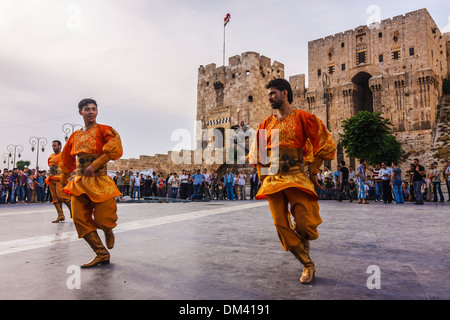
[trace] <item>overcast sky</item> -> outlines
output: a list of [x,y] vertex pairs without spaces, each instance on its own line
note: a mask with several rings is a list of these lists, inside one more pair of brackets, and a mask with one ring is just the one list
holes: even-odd
[[355,28],[377,18],[384,19],[426,7],[441,30],[449,32],[450,1],[446,0],[415,1],[363,1],[236,0],[167,0],[163,1],[143,0],[0,0],[0,152],[2,167],[8,145],[20,145],[24,147],[21,159],[30,160],[33,168],[36,164],[36,152],[31,152],[30,137],[44,137],[49,141],[44,151],[39,154],[39,166],[46,169],[48,156],[52,153],[51,140],[58,139],[64,141],[63,124],[83,124],[77,112],[77,104],[82,98],[93,97],[99,104],[98,122],[113,126],[121,136],[124,147],[124,158],[137,158],[141,155],[165,154],[180,142],[171,140],[172,131],[180,128],[190,130],[193,138],[196,113],[197,71],[200,65],[215,64],[222,66],[224,18],[229,12],[232,19],[226,27],[226,58],[248,51],[254,51],[284,64],[286,77],[307,72],[307,43],[312,40]]

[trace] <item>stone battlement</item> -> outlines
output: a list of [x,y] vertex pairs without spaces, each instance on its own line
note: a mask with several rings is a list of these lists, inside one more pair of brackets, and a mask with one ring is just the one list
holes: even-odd
[[[398,15],[391,18],[384,19],[380,21],[380,29],[387,26],[387,25],[403,23],[405,19],[406,20],[411,18],[415,19],[426,18],[432,19],[427,9],[423,8],[418,10],[407,13],[402,15]],[[313,40],[308,42],[308,46],[316,46],[323,45],[329,41],[338,38],[343,38],[354,34],[358,32],[370,30],[369,26],[365,25],[361,25],[353,29],[349,29],[349,30]]]

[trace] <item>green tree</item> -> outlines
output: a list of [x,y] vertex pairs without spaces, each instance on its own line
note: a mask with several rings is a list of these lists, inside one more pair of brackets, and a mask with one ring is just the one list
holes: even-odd
[[19,160],[21,161],[17,161],[16,166],[18,169],[23,170],[24,168],[29,166],[31,162],[27,160]]
[[340,134],[340,143],[348,155],[360,159],[365,159],[371,165],[379,164],[386,161],[389,165],[393,161],[399,161],[402,153],[401,148],[401,144],[392,134],[392,128],[393,124],[387,119],[382,117],[380,113],[374,113],[366,111],[360,111],[354,116],[343,121],[342,125],[344,133]]

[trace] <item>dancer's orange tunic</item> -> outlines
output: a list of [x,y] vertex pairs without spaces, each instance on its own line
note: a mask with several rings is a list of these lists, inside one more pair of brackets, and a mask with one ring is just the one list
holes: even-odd
[[[61,184],[61,175],[59,171],[58,174],[50,174],[49,177],[45,181],[49,186],[52,196],[52,203],[54,204],[59,202],[61,203],[70,201],[70,197],[65,193],[63,192]],[[57,154],[54,153],[49,156],[48,161],[48,165],[50,168],[54,167],[59,166],[60,159],[62,153],[60,152]],[[67,204],[70,205],[70,203]]]
[[[301,110],[293,110],[286,118],[281,121],[277,119],[274,115],[268,117],[260,124],[259,129],[267,129],[266,144],[267,150],[271,149],[276,146],[271,146],[272,136],[272,130],[278,129],[278,147],[281,149],[303,149],[304,161],[305,166],[309,166],[309,174],[317,174],[320,167],[324,161],[331,161],[334,157],[336,149],[335,143],[330,133],[320,119],[313,115]],[[256,199],[266,199],[268,194],[272,194],[291,187],[297,188],[318,198],[313,184],[306,173],[301,173],[291,174],[287,173],[286,175],[268,175],[264,180],[256,196]],[[256,165],[259,161],[258,136],[249,153],[249,163]]]
[[[94,161],[93,166],[96,170],[100,168],[111,160],[117,160],[122,156],[123,152],[121,140],[119,135],[112,127],[105,125],[97,124],[86,132],[79,130],[75,131],[70,137],[63,149],[60,164],[60,170],[65,174],[70,174],[76,169],[77,163],[76,156],[83,154],[102,154],[101,157]],[[121,194],[114,182],[108,175],[89,177],[76,175],[67,185],[63,190],[68,194],[78,196],[85,194],[95,203],[100,203],[115,197]]]
[[[255,198],[259,200],[267,198],[278,235],[283,248],[287,251],[298,246],[301,241],[299,235],[309,240],[318,239],[317,227],[322,221],[319,214],[318,197],[314,189],[314,185],[310,179],[307,172],[301,170],[296,172],[288,172],[265,176],[261,186]],[[282,154],[282,149],[303,149],[303,166],[309,166],[309,175],[316,175],[324,160],[329,161],[334,158],[336,147],[333,139],[323,122],[314,115],[300,110],[293,110],[290,114],[281,121],[273,115],[265,119],[259,127],[256,138],[249,153],[249,162],[257,168],[260,163],[260,147],[264,154],[277,146]],[[260,146],[260,135],[264,135],[265,145]],[[292,225],[290,218],[291,213],[294,217],[295,225]],[[271,138],[278,135],[278,139]]]
[[[108,230],[116,227],[117,215],[117,209],[115,197],[121,195],[112,178],[106,174],[94,176],[85,176],[81,173],[77,173],[64,189],[64,192],[71,195],[71,199],[74,224],[80,238],[98,229]],[[98,155],[92,165],[96,171],[104,166],[111,160],[116,160],[121,157],[123,152],[121,140],[119,135],[112,127],[104,125],[96,124],[95,126],[86,131],[78,130],[73,133],[67,142],[62,152],[60,163],[60,169],[62,173],[61,179],[64,184],[69,176],[77,167],[77,156],[92,155]]]
[[[55,166],[59,166],[59,164],[61,156],[61,152],[57,153],[59,154],[54,153],[49,156],[48,161],[48,166],[50,167]],[[55,175],[51,175],[45,180],[47,184],[52,180],[57,181],[58,181],[61,179],[61,175],[59,174]]]

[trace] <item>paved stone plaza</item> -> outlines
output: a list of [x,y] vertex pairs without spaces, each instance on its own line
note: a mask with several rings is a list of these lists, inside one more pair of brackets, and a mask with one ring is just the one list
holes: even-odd
[[302,299],[323,300],[438,299],[450,299],[450,235],[450,204],[427,203],[423,206],[374,203],[367,205],[346,202],[320,201],[323,223],[319,228],[320,238],[312,243],[311,255],[317,267],[316,280],[312,285],[301,285],[298,280],[302,268],[290,253],[283,251],[277,237],[266,201],[215,201],[180,203],[118,203],[119,221],[116,230],[116,246],[111,251],[111,264],[90,269],[76,269],[79,264],[89,261],[94,255],[85,241],[77,239],[71,218],[60,224],[51,224],[57,213],[51,204],[0,205],[0,299],[65,299],[208,300],[293,300]]

